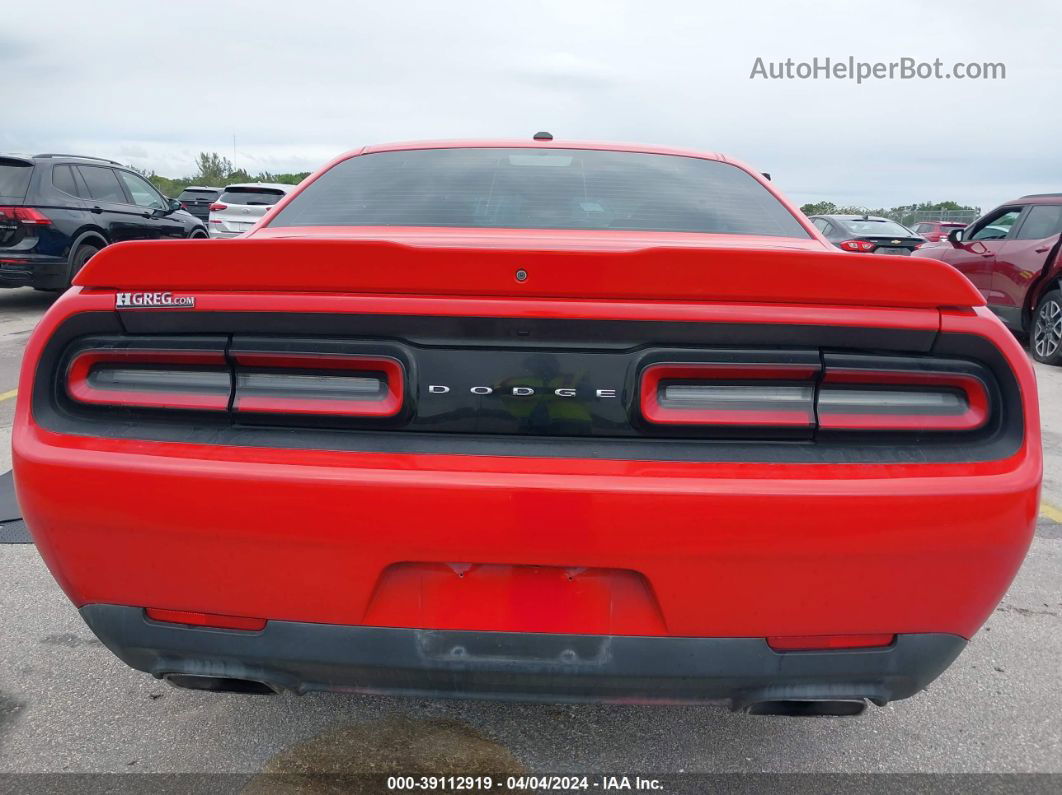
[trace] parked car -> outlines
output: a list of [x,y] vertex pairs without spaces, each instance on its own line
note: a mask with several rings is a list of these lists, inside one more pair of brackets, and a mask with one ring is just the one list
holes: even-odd
[[220,188],[200,186],[189,186],[182,191],[178,198],[182,208],[205,223],[209,220],[209,208],[219,197],[224,189]]
[[209,235],[214,238],[224,238],[235,237],[251,229],[255,223],[265,215],[266,211],[294,189],[293,185],[270,183],[247,183],[227,186],[217,201],[209,207]]
[[811,215],[811,221],[829,241],[842,250],[855,253],[869,253],[907,256],[927,241],[901,224],[886,218],[873,216],[835,215]]
[[241,239],[200,243],[129,244],[102,251],[77,278],[78,288],[46,313],[28,343],[14,422],[13,453],[19,503],[40,553],[93,632],[127,664],[185,687],[240,692],[329,690],[627,702],[728,700],[734,709],[777,714],[850,714],[919,692],[951,663],[995,608],[1018,569],[1035,530],[1042,463],[1036,384],[1029,358],[968,281],[942,262],[912,258],[902,272],[884,256],[854,260],[833,247],[757,172],[721,156],[675,149],[547,140],[406,144],[362,148],[327,165]]
[[925,249],[918,254],[944,261],[961,271],[982,293],[989,307],[1015,332],[1029,335],[1029,349],[1034,358],[1047,364],[1062,365],[1062,264],[1059,257],[1059,244],[1062,231],[1062,194],[1040,194],[1025,196],[996,208],[964,229],[950,232],[947,239],[949,244]]
[[33,156],[0,155],[0,287],[30,286],[44,290],[64,290],[87,261],[108,244],[119,241],[208,237],[205,225],[182,209],[177,201],[166,198],[143,177],[113,161],[72,155],[44,154]]
[[936,243],[946,239],[949,232],[955,229],[962,229],[966,227],[966,224],[958,222],[934,221],[916,223],[913,229],[914,233],[923,237],[928,241]]

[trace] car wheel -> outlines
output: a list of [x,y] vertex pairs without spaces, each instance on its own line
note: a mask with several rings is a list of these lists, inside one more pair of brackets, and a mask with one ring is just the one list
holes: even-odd
[[1062,365],[1062,293],[1058,290],[1051,290],[1042,297],[1035,312],[1029,342],[1030,351],[1034,359],[1040,362],[1053,365]]
[[69,276],[66,287],[69,287],[76,275],[84,266],[100,249],[95,246],[87,244],[83,244],[77,248],[71,262]]
[[189,239],[207,239],[208,237],[207,231],[201,228],[195,228],[189,236]]

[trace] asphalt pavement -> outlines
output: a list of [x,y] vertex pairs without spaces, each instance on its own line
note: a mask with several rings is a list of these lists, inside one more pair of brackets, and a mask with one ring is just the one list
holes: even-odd
[[[1062,509],[1062,369],[1038,366],[1045,439],[1045,505],[1031,553],[1001,606],[959,659],[926,693],[852,718],[782,718],[736,715],[712,706],[538,705],[333,694],[266,696],[217,695],[176,689],[124,666],[95,639],[54,582],[32,545],[0,545],[0,772],[232,773],[231,788],[257,791],[261,772],[479,772],[644,773],[779,771],[877,773],[1062,772]],[[0,290],[0,473],[10,467],[9,438],[19,364],[29,331],[53,298],[28,290]]]

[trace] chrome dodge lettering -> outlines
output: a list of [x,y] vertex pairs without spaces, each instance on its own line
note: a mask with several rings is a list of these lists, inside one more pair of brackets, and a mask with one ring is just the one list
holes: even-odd
[[[526,397],[533,396],[539,392],[536,388],[525,386],[517,386],[510,389],[509,394],[519,397]],[[478,385],[468,388],[472,394],[483,396],[492,394],[496,391],[494,387],[483,385]],[[553,395],[563,398],[576,397],[579,393],[575,388],[558,388],[552,390]],[[430,384],[427,388],[428,394],[446,394],[451,392],[451,386],[439,384]],[[596,389],[594,393],[598,399],[618,398],[618,389]]]

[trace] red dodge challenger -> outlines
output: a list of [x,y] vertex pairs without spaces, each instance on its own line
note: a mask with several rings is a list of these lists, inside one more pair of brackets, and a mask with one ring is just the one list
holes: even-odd
[[415,143],[363,148],[333,161],[275,207],[241,240],[117,243],[95,256],[38,325],[25,356],[13,439],[18,497],[39,551],[93,632],[128,665],[181,686],[237,692],[329,690],[561,700],[722,702],[753,713],[850,714],[919,692],[951,663],[1000,601],[1031,543],[1041,477],[1041,442],[1034,375],[1024,353],[966,278],[942,262],[852,257],[834,248],[761,175],[721,155],[643,146],[564,142],[537,140]]

